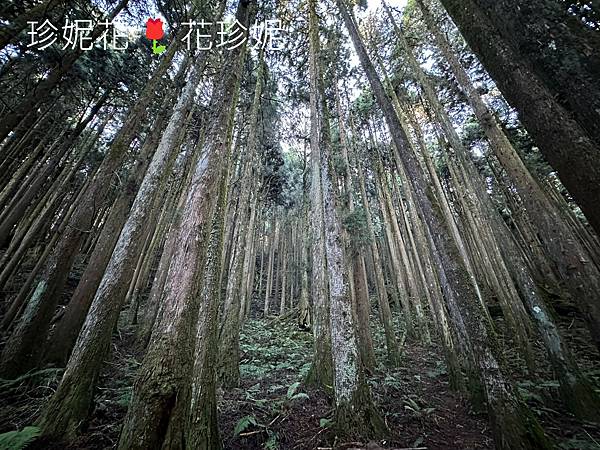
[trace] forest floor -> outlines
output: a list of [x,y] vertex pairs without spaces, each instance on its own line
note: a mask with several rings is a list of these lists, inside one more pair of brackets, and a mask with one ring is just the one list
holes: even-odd
[[[312,352],[312,334],[298,329],[294,322],[273,318],[247,320],[241,336],[240,387],[218,391],[221,436],[226,449],[432,449],[492,449],[493,444],[486,414],[473,412],[467,399],[450,390],[441,348],[438,344],[425,345],[412,341],[405,344],[400,367],[393,369],[384,368],[385,350],[383,336],[374,330],[374,342],[379,365],[369,376],[369,382],[378,408],[392,433],[387,440],[374,442],[358,437],[337,437],[331,428],[332,406],[327,393],[304,386],[301,382],[309,369]],[[122,421],[126,412],[136,368],[140,365],[141,357],[133,352],[134,328],[124,325],[114,337],[112,357],[101,377],[95,410],[88,426],[77,441],[69,445],[47,443],[31,445],[28,449],[108,449],[116,446]],[[557,395],[556,385],[549,373],[538,372],[535,377],[525,377],[518,374],[521,364],[518,357],[507,350],[505,356],[510,362],[520,391],[560,449],[600,449],[600,428],[589,423],[580,423],[564,412]],[[0,380],[0,433],[31,425],[48,397],[56,387],[62,371],[58,369],[46,369],[14,382]],[[596,384],[600,377],[597,360],[582,358],[579,362]],[[506,350],[512,347],[506,342]]]

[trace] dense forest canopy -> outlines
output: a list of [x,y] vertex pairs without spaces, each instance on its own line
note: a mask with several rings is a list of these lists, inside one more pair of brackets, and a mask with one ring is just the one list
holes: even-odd
[[0,10],[0,449],[478,449],[594,449],[600,441],[600,8],[597,0],[263,0],[26,0],[4,0]]

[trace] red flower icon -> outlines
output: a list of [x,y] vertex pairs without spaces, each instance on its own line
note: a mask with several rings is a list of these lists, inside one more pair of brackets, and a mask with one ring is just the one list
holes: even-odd
[[155,19],[149,18],[146,25],[146,37],[151,40],[159,40],[163,38],[164,34],[163,27],[163,21],[159,18]]

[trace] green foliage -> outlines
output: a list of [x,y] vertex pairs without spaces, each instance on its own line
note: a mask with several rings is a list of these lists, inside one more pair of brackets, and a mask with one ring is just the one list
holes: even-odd
[[423,444],[424,440],[425,439],[421,436],[420,436],[413,442],[412,446],[413,448],[417,448],[421,446]]
[[347,214],[343,219],[343,225],[350,237],[352,245],[357,249],[363,248],[370,244],[367,221],[365,210],[361,207],[358,207]]
[[295,382],[288,388],[287,393],[287,399],[290,400],[304,399],[308,399],[310,397],[305,393],[296,393],[297,390],[300,385],[300,382]]
[[402,382],[398,380],[391,374],[387,374],[384,379],[383,384],[391,388],[396,389],[400,389],[402,386]]
[[254,416],[243,416],[237,423],[234,430],[234,435],[237,436],[239,435],[251,426],[258,426],[259,424]]
[[275,450],[279,449],[279,444],[278,440],[279,436],[278,433],[272,432],[269,430],[268,432],[269,436],[268,440],[265,443],[263,448],[266,450]]
[[481,126],[475,117],[470,117],[468,121],[463,124],[463,143],[468,147],[470,147],[476,143],[484,138],[484,132]]
[[426,374],[429,378],[437,378],[448,373],[445,365],[442,361],[438,361],[438,362],[435,368],[427,371]]
[[128,389],[121,394],[117,400],[117,404],[122,407],[126,409],[129,405],[131,400],[131,389]]
[[522,399],[528,402],[532,401],[536,401],[540,403],[543,403],[543,399],[536,393],[524,388],[519,386],[518,390],[520,395]]
[[319,422],[319,426],[322,428],[329,428],[333,423],[334,422],[330,419],[326,418],[321,418]]
[[287,391],[287,398],[290,399],[291,399],[294,394],[299,386],[300,384],[300,382],[296,382],[289,386],[289,387]]
[[558,392],[559,385],[557,381],[553,380],[549,380],[537,382],[531,381],[520,381],[517,385],[519,393],[523,399],[528,402],[533,402],[541,404],[544,404],[544,393],[550,391],[552,396]]
[[266,367],[261,366],[251,363],[245,363],[240,365],[240,375],[245,378],[259,378],[265,375],[267,371]]
[[374,97],[370,89],[364,89],[359,96],[354,102],[353,109],[355,109],[359,116],[363,116],[368,115],[372,108],[374,107],[375,101]]
[[[245,400],[253,406],[253,413],[240,418],[232,433],[241,440],[249,433],[262,439],[262,449],[271,450],[280,448],[277,417],[286,417],[295,402],[310,399],[306,392],[300,392],[301,381],[311,368],[310,358],[312,349],[312,336],[308,333],[299,331],[295,322],[277,322],[273,324],[263,320],[255,320],[249,319],[241,330],[240,349],[242,354],[240,367],[241,377],[251,386],[244,389]],[[266,386],[261,383],[265,380],[278,380]],[[265,391],[271,394],[261,398]]]
[[41,431],[38,427],[32,426],[26,426],[23,430],[17,431],[11,431],[6,433],[0,434],[0,450],[19,450],[24,449],[40,435]]
[[269,386],[267,390],[269,391],[267,392],[274,392],[285,389],[285,386],[279,384],[276,384]]
[[274,368],[277,370],[292,370],[294,369],[294,365],[287,361],[286,361],[276,364]]
[[[249,320],[245,324],[240,341],[240,349],[246,357],[242,359],[240,366],[240,373],[242,378],[259,379],[272,376],[278,377],[281,383],[292,383],[302,378],[310,369],[310,363],[307,359],[312,350],[311,336],[304,332],[299,331],[295,325],[286,323],[270,326],[264,321]],[[299,372],[295,372],[300,368]]]
[[337,153],[332,156],[332,163],[333,169],[336,174],[341,177],[345,176],[347,170],[347,166],[342,155],[341,155]]
[[300,370],[300,378],[305,379],[310,371],[312,363],[308,362],[304,364],[303,364]]

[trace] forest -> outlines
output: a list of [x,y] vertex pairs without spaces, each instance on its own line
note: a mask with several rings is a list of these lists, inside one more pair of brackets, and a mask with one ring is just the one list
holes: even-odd
[[3,0],[0,4],[0,450],[42,449],[197,450],[243,449],[398,450],[585,450],[600,449],[600,1],[590,0]]

